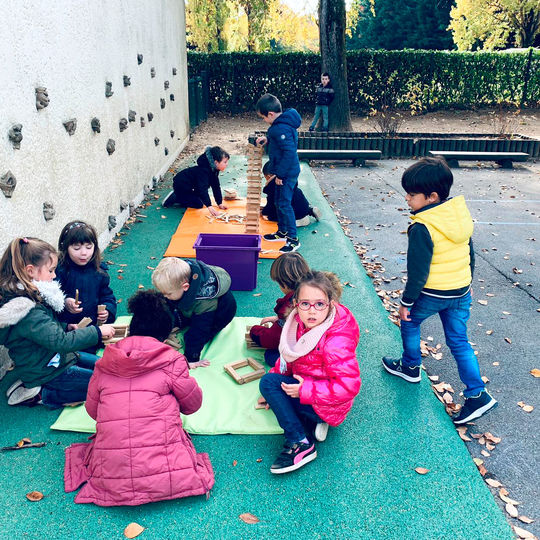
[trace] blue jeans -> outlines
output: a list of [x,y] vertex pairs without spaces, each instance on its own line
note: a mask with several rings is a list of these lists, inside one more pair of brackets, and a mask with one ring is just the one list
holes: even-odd
[[307,436],[311,437],[317,423],[324,422],[315,412],[311,405],[300,404],[300,398],[293,398],[289,396],[282,390],[281,385],[282,381],[288,384],[298,384],[298,381],[292,377],[274,373],[267,373],[260,381],[260,390],[262,395],[270,406],[276,417],[280,426],[283,428],[285,437],[288,443],[292,444],[300,441]]
[[328,131],[329,124],[328,119],[329,115],[327,114],[329,109],[327,105],[316,105],[315,110],[314,118],[310,128],[315,129],[322,113],[323,120],[323,124],[322,129]]
[[470,315],[471,297],[470,292],[459,298],[438,298],[421,294],[410,310],[410,321],[401,321],[401,334],[403,345],[402,361],[404,365],[417,366],[421,364],[420,336],[420,324],[430,316],[438,313],[442,323],[446,341],[456,361],[460,378],[465,385],[464,396],[469,397],[478,395],[485,387],[481,377],[477,359],[467,337],[467,322]]
[[280,354],[279,355],[279,350],[275,349],[267,349],[264,353],[264,358],[265,362],[268,366],[273,367],[276,363],[279,358]]
[[43,404],[53,409],[62,407],[64,404],[82,401],[86,400],[88,385],[94,371],[75,365],[69,367],[57,377],[42,386],[42,400]]
[[277,214],[278,230],[282,232],[286,232],[288,237],[292,238],[296,238],[297,234],[295,214],[292,205],[292,199],[294,191],[297,185],[297,177],[293,178],[286,178],[282,179],[283,183],[281,186],[276,184],[275,191],[275,201]]

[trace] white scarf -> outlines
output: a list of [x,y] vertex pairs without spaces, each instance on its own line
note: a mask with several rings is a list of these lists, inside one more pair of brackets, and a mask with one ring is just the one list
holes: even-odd
[[336,312],[335,307],[332,306],[331,310],[327,318],[320,324],[304,333],[298,341],[296,337],[298,326],[296,319],[297,309],[296,307],[289,315],[282,330],[279,346],[280,358],[280,362],[279,367],[280,373],[286,373],[287,364],[294,361],[300,357],[306,355],[314,349],[324,334],[333,324]]
[[59,313],[64,310],[65,295],[61,289],[59,281],[44,281],[32,280],[33,285],[38,289],[41,296],[46,304],[50,306],[55,312]]

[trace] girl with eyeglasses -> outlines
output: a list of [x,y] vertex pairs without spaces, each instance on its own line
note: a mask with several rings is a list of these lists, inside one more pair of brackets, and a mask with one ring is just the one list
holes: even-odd
[[284,447],[269,471],[274,474],[284,474],[298,469],[316,458],[317,454],[314,441],[325,441],[329,425],[336,426],[344,421],[361,386],[360,374],[356,354],[359,337],[358,324],[350,311],[338,302],[342,291],[340,281],[334,273],[312,271],[299,281],[294,297],[294,309],[289,315],[282,330],[279,347],[280,357],[272,369],[260,380],[260,390],[263,397],[259,401],[272,409],[285,435]]

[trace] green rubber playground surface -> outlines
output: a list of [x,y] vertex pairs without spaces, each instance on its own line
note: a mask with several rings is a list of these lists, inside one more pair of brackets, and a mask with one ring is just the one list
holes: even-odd
[[[426,376],[421,384],[413,385],[384,373],[379,363],[383,354],[400,354],[399,329],[390,322],[349,240],[345,237],[309,169],[305,164],[299,182],[310,202],[323,210],[323,221],[300,229],[301,252],[314,269],[335,271],[343,281],[355,286],[346,288],[342,302],[353,310],[362,332],[358,354],[362,375],[362,388],[346,421],[337,428],[331,428],[326,442],[318,444],[318,458],[299,471],[276,477],[268,469],[282,446],[282,436],[248,435],[193,436],[197,450],[209,453],[217,479],[209,500],[198,497],[131,507],[104,508],[73,504],[74,494],[63,493],[64,447],[87,439],[84,434],[51,431],[49,427],[60,413],[40,407],[32,409],[8,407],[4,396],[0,400],[0,413],[2,417],[1,446],[13,445],[24,436],[48,444],[43,448],[0,453],[0,499],[3,510],[0,520],[0,538],[122,538],[125,526],[134,520],[146,528],[139,539],[243,538],[264,539],[282,538],[441,539],[502,539],[514,537],[447,414],[432,392]],[[160,208],[154,193],[161,199],[169,187],[161,187],[150,195],[150,205],[139,212],[147,216],[131,225],[118,248],[106,252],[104,259],[113,262],[109,270],[113,289],[120,300],[119,315],[125,314],[127,300],[140,286],[151,287],[151,268],[156,266],[180,220],[182,210]],[[270,260],[260,260],[257,290],[236,293],[239,316],[263,316],[271,314],[279,289],[269,278]],[[244,158],[233,156],[221,184],[242,189],[246,164]],[[257,516],[261,522],[249,525],[237,517],[246,511]],[[25,494],[36,489],[46,496],[39,502],[28,502]],[[2,393],[15,377],[10,372],[0,384]],[[427,475],[416,474],[415,467],[430,469]]]

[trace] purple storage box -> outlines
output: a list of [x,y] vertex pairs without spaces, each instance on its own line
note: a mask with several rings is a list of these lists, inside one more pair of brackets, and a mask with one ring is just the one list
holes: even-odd
[[231,290],[252,290],[256,287],[257,279],[257,268],[259,253],[261,249],[261,236],[250,234],[222,234],[200,233],[194,245],[197,259],[207,264],[222,267],[231,275]]

